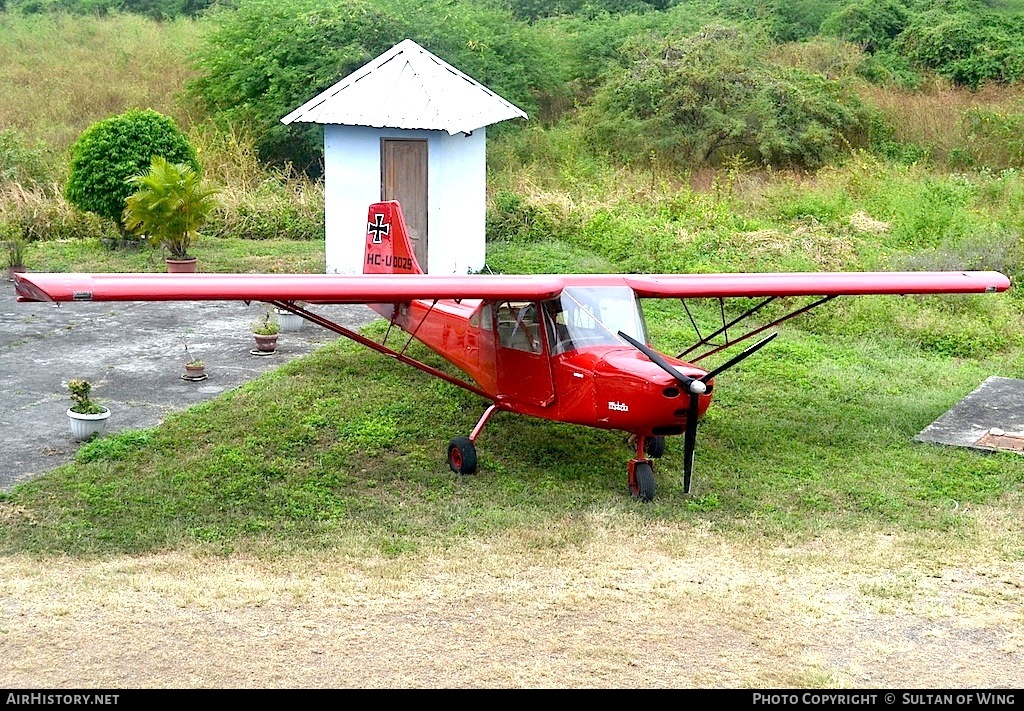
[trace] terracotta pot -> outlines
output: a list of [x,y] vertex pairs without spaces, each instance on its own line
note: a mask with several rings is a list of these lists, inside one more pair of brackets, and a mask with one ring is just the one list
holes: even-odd
[[276,346],[279,334],[266,335],[254,334],[254,337],[258,351],[265,353],[275,352]]
[[195,273],[197,270],[197,259],[195,257],[181,260],[169,258],[165,260],[167,271],[169,273]]
[[191,363],[187,363],[185,366],[186,374],[190,377],[197,377],[203,375],[205,371],[205,365],[195,365]]

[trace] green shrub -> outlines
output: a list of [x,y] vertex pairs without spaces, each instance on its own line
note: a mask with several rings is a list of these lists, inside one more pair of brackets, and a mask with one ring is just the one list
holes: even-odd
[[865,52],[873,53],[888,46],[905,28],[909,21],[909,13],[904,3],[897,0],[862,0],[845,6],[827,18],[821,25],[822,33],[839,37],[845,40],[859,44]]
[[553,238],[555,231],[554,222],[542,208],[528,203],[521,195],[507,191],[500,191],[495,195],[487,212],[486,223],[487,240],[502,240],[532,242],[544,241]]
[[324,214],[321,201],[319,211],[315,206],[299,204],[278,198],[278,199],[248,201],[223,206],[209,218],[208,231],[211,235],[256,240],[279,239],[302,240],[325,240]]
[[630,163],[640,157],[657,164],[680,166],[723,163],[738,157],[753,163],[777,166],[820,166],[846,150],[867,144],[872,114],[846,85],[796,69],[780,68],[765,61],[772,46],[763,35],[748,30],[720,26],[708,28],[694,35],[638,38],[631,43],[632,63],[628,71],[613,76],[600,88],[586,114],[595,148]]
[[975,8],[951,12],[940,8],[917,15],[893,43],[893,48],[921,67],[932,70],[958,84],[975,89],[990,81],[1013,83],[1024,77],[1024,28],[1019,18],[1009,18]]
[[857,74],[873,83],[881,85],[887,85],[910,89],[919,87],[922,82],[922,77],[913,67],[909,59],[904,54],[888,49],[875,52],[868,57],[857,67]]
[[198,232],[217,203],[213,198],[215,191],[204,187],[199,173],[190,165],[183,163],[171,163],[161,156],[154,156],[150,168],[145,172],[129,179],[129,183],[137,190],[126,199],[122,220],[128,232],[148,238],[153,246],[159,246],[166,250],[172,259],[183,260],[189,258],[188,250],[198,238]]
[[70,202],[81,209],[111,219],[123,233],[122,215],[126,198],[134,192],[134,188],[127,180],[146,171],[155,156],[159,156],[173,163],[187,163],[197,171],[200,167],[194,150],[172,119],[152,110],[132,110],[123,114],[95,123],[84,132],[71,148],[71,168],[65,194]]
[[65,13],[79,15],[103,15],[120,12],[143,15],[158,20],[168,19],[184,15],[192,16],[197,15],[213,4],[215,0],[5,0],[0,0],[0,10],[5,9],[19,11],[27,14],[50,13]]
[[1024,112],[1009,112],[996,109],[986,109],[974,107],[965,110],[962,121],[970,144],[962,150],[968,150],[971,163],[977,162],[988,167],[998,169],[1014,167],[1024,167]]

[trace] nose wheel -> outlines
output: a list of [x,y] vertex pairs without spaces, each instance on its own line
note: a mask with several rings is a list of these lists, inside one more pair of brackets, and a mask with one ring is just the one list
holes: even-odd
[[629,476],[631,493],[633,497],[645,501],[649,501],[653,500],[656,492],[653,468],[649,461],[643,461],[631,460],[629,464],[630,475]]
[[633,497],[645,501],[650,501],[654,499],[656,489],[652,462],[647,457],[660,457],[664,452],[665,444],[664,437],[656,437],[636,436],[634,442],[636,449],[636,457],[628,462],[628,476],[630,492]]

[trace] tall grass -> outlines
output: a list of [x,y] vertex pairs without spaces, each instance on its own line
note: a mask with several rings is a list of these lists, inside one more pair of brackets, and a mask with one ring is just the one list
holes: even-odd
[[58,153],[71,145],[85,128],[96,121],[132,108],[150,108],[171,116],[186,126],[191,115],[178,95],[186,79],[193,74],[187,59],[202,38],[202,23],[184,19],[161,23],[135,15],[117,14],[100,17],[53,14],[24,15],[0,12],[0,127],[16,129],[31,141],[42,141]]
[[[861,85],[860,93],[869,103],[880,110],[894,128],[894,139],[902,143],[914,144],[926,148],[931,159],[940,164],[957,163],[970,154],[972,139],[965,117],[971,109],[1021,111],[1024,106],[1024,87],[992,84],[975,91],[953,86],[940,80],[917,90],[909,90],[866,84]],[[987,146],[989,158],[997,168],[1006,166],[1005,159],[1000,162],[998,146]]]

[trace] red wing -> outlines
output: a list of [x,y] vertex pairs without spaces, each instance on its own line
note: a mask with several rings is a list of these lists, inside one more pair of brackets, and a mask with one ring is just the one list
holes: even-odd
[[359,275],[353,276],[326,275],[240,274],[94,274],[72,273],[27,273],[16,275],[15,284],[19,301],[195,301],[218,300],[262,301],[303,301],[317,303],[396,303],[419,299],[436,299],[541,300],[556,296],[563,288],[562,279],[556,276],[502,276]]
[[660,275],[491,275],[487,276],[375,275],[155,274],[123,274],[37,273],[15,274],[18,301],[174,301],[195,300],[302,301],[321,303],[394,303],[420,299],[518,299],[541,300],[557,296],[565,286],[629,285],[641,298],[681,298],[934,293],[982,293],[1004,291],[1011,285],[1008,278],[997,272],[847,272]]
[[[622,276],[623,280],[642,298],[659,298],[825,296],[883,294],[970,293],[987,293],[1004,291],[1010,287],[1010,280],[1001,273],[989,271],[946,271],[942,272],[840,272],[644,275]],[[566,285],[574,284],[573,277],[566,277]]]

